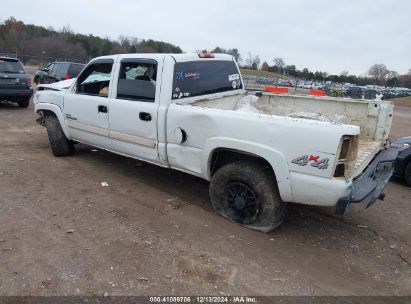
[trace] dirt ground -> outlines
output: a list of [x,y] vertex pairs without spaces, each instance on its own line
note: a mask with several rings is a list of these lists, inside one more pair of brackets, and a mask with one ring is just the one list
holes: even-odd
[[[265,234],[245,229],[213,213],[208,196],[208,184],[200,179],[181,173],[161,168],[82,145],[73,157],[56,158],[51,155],[46,130],[35,123],[33,108],[21,109],[11,103],[0,103],[0,295],[7,295],[155,295],[381,295],[411,295],[411,189],[396,179],[387,185],[385,201],[358,213],[350,213],[341,218],[335,217],[327,209],[293,206],[285,223],[273,233]],[[392,138],[411,134],[411,108],[396,108]],[[109,187],[102,187],[101,182],[107,182]]]

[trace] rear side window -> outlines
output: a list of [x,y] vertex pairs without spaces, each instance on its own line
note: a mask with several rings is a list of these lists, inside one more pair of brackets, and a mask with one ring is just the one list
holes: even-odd
[[82,64],[71,64],[69,69],[69,73],[72,78],[77,77],[80,72],[81,72],[84,67],[84,65]]
[[21,64],[18,60],[8,59],[0,59],[0,73],[4,73],[21,74],[25,74],[25,72]]
[[59,63],[61,64],[57,64],[56,74],[60,76],[62,76],[66,75],[68,70],[69,64],[70,63]]
[[117,99],[123,99],[147,102],[155,102],[155,95],[157,72],[157,63],[153,60],[135,60],[128,59],[121,62],[121,66],[117,88]]
[[237,67],[234,61],[195,61],[191,62],[177,63],[175,67],[173,85],[172,99],[177,99],[216,93],[242,89],[242,85],[240,75]]

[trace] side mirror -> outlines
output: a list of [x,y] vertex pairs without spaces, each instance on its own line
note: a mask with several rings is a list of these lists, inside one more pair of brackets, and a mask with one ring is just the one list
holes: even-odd
[[47,72],[50,70],[48,68],[44,68],[40,70],[43,70],[41,71]]

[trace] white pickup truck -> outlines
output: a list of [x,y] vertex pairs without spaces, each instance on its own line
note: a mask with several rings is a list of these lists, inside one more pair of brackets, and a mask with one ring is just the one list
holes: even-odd
[[387,101],[357,100],[284,94],[258,93],[254,95],[245,91],[237,64],[231,56],[216,54],[123,54],[96,58],[86,66],[76,79],[38,87],[34,100],[36,112],[40,114],[39,122],[47,128],[52,151],[56,157],[74,154],[74,143],[84,143],[123,155],[185,172],[210,181],[209,191],[213,207],[219,214],[246,227],[266,232],[273,229],[282,223],[289,203],[335,207],[336,213],[343,214],[349,205],[368,207],[383,196],[383,189],[391,176],[397,151],[389,147],[387,140],[392,121],[393,105]]

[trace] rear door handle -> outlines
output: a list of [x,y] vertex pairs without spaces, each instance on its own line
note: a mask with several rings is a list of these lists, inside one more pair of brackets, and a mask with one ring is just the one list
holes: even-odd
[[107,113],[108,111],[108,110],[107,106],[103,105],[99,105],[98,108],[98,112],[101,113]]
[[139,115],[140,120],[147,121],[151,121],[152,117],[150,113],[144,112],[140,112]]

